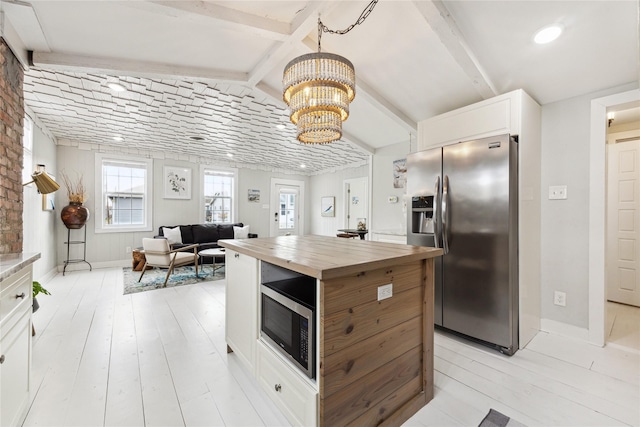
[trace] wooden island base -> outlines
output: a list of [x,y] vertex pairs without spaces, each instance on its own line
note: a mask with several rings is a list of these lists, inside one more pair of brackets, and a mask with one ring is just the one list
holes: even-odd
[[[283,373],[299,375],[301,384],[314,390],[308,407],[317,413],[311,418],[319,426],[401,425],[433,398],[433,257],[441,255],[442,251],[438,249],[320,236],[285,236],[276,238],[221,241],[221,245],[232,251],[316,278],[318,287],[317,320],[317,378],[311,381],[281,358],[277,357]],[[274,385],[262,379],[260,350],[253,355],[240,354],[260,383],[294,425],[308,425],[308,419],[297,416],[292,406],[300,405],[299,396],[297,403],[273,392]],[[228,312],[227,339],[237,354],[243,340],[237,334],[237,322],[248,320]],[[227,288],[242,286],[234,281],[233,261],[227,267]],[[378,300],[378,287],[392,284],[392,297]],[[249,340],[259,336],[259,330],[247,331]],[[236,253],[227,251],[227,260],[234,259]],[[259,300],[259,285],[255,283],[255,298]],[[267,348],[261,343],[254,346],[262,349]]]

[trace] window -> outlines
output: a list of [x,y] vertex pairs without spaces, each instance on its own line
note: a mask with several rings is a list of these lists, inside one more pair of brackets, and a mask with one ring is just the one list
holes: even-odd
[[224,170],[203,168],[203,190],[204,223],[231,223],[235,222],[236,192],[235,188],[236,174],[236,170]]
[[99,216],[96,220],[96,232],[141,231],[151,231],[152,160],[142,159],[133,159],[96,155],[96,194],[101,198],[96,201],[96,211]]
[[31,175],[33,171],[33,123],[29,117],[25,115],[24,120],[23,145],[23,159],[22,182],[25,183],[32,181]]
[[280,192],[280,211],[279,229],[291,229],[295,228],[296,210],[296,200],[297,192]]

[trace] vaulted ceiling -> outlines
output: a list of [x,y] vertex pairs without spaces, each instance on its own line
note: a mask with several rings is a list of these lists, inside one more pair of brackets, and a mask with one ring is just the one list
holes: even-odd
[[[619,85],[639,82],[638,0],[583,1],[436,1],[380,0],[366,20],[346,35],[323,34],[321,50],[345,56],[355,65],[357,80],[356,96],[341,141],[321,146],[301,145],[295,138],[295,127],[289,121],[281,95],[282,70],[292,58],[317,49],[317,16],[332,30],[342,30],[355,22],[369,1],[144,1],[58,1],[54,0],[0,1],[5,18],[3,36],[25,65],[25,103],[60,143],[71,145],[94,144],[128,151],[156,151],[183,158],[204,157],[232,164],[314,173],[366,162],[369,154],[394,143],[416,141],[419,120],[522,87],[542,105]],[[545,46],[533,43],[533,33],[549,24],[560,24],[565,30],[558,40]],[[128,90],[116,93],[107,87],[108,82],[118,82]]]

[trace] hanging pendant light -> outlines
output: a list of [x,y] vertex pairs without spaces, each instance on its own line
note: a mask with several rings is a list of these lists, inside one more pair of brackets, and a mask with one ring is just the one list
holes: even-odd
[[355,97],[355,71],[352,63],[342,56],[330,53],[321,52],[321,37],[323,31],[338,34],[345,34],[355,26],[361,24],[372,10],[378,0],[373,0],[362,13],[358,21],[345,30],[339,31],[329,30],[318,18],[318,51],[300,56],[289,62],[285,68],[283,75],[283,98],[290,109],[290,121],[297,126],[297,138],[301,143],[324,144],[339,140],[342,136],[342,122],[349,117],[349,105]]
[[352,63],[345,58],[336,54],[318,52],[300,56],[289,62],[285,69],[283,77],[284,95],[284,100],[290,108],[290,120],[297,125],[297,137],[300,142],[307,143],[329,143],[340,139],[342,135],[342,122],[349,117],[349,103],[355,98],[355,72]]

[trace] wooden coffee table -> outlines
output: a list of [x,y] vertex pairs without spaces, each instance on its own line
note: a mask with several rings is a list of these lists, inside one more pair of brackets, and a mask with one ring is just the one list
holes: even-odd
[[[225,257],[225,249],[223,248],[214,248],[212,249],[207,249],[199,251],[198,254],[202,257],[211,257],[213,258],[212,269],[214,275],[216,270],[222,267],[223,266],[220,266],[216,267],[216,257]],[[202,265],[204,269],[204,264],[202,264]]]

